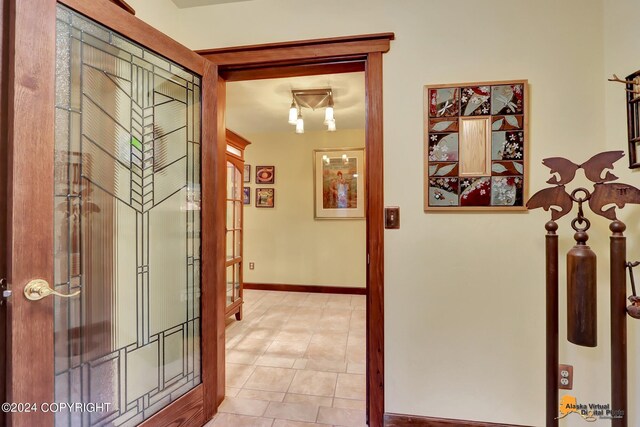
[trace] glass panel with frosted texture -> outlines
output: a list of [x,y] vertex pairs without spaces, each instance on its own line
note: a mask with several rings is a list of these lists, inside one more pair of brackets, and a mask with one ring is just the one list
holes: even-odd
[[233,284],[234,282],[234,267],[233,265],[226,268],[226,293],[227,297],[226,299],[227,305],[228,305],[234,301],[234,292],[233,294],[234,288]]
[[234,190],[236,185],[235,180],[235,167],[232,162],[227,162],[227,197],[228,199],[232,199],[234,194]]
[[242,227],[242,202],[234,202],[235,206],[234,213],[235,221],[234,228],[237,229],[241,229]]
[[234,173],[234,180],[235,184],[234,191],[234,196],[233,198],[237,200],[242,200],[242,173],[240,169],[236,167]]
[[56,37],[57,56],[54,173],[54,286],[59,292],[70,293],[80,289],[81,295],[68,299],[54,298],[55,398],[58,403],[108,403],[108,410],[92,413],[62,411],[55,414],[56,426],[131,426],[139,424],[201,383],[200,352],[200,78],[59,4]]
[[227,201],[226,204],[226,226],[227,230],[233,230],[234,228],[234,202],[232,201]]
[[236,257],[240,257],[241,255],[241,244],[242,240],[241,231],[235,231],[234,236],[234,256]]
[[231,230],[226,232],[226,260],[230,260],[234,258],[233,247],[234,249],[233,237],[234,233],[233,230]]
[[241,263],[237,263],[235,264],[234,265],[234,294],[237,300],[239,298],[240,286],[240,269]]

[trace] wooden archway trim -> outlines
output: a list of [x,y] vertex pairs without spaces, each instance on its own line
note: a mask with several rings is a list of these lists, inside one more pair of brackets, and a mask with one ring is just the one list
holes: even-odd
[[265,44],[215,49],[208,49],[195,51],[205,58],[213,62],[222,68],[243,68],[249,66],[264,65],[273,66],[289,64],[302,65],[311,63],[326,62],[332,60],[344,60],[365,59],[367,54],[376,52],[385,53],[390,50],[390,41],[394,39],[394,33],[372,34],[340,37]]
[[122,8],[133,15],[135,15],[135,11],[126,1],[122,0],[108,0],[111,2]]
[[[342,72],[364,71],[366,91],[366,122],[365,151],[367,167],[366,178],[368,191],[366,195],[367,273],[367,366],[366,370],[367,390],[367,419],[369,427],[383,426],[384,402],[384,249],[383,144],[383,109],[382,92],[383,54],[390,49],[390,41],[395,38],[392,32],[354,36],[202,50],[197,52],[218,67],[219,77],[217,104],[219,123],[224,123],[224,112],[226,103],[225,82],[235,80],[249,80]],[[217,316],[218,347],[218,376],[217,404],[221,403],[224,396],[224,318]],[[224,287],[215,302],[219,313],[224,313]],[[218,144],[224,143],[225,128],[221,125],[218,129]],[[217,150],[225,150],[223,144]],[[218,244],[224,246],[224,241],[220,240]]]

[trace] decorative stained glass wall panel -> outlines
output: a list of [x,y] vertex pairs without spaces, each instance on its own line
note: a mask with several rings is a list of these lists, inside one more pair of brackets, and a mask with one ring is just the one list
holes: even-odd
[[62,411],[56,414],[56,426],[130,426],[140,423],[200,383],[200,77],[68,9],[58,5],[55,162],[55,287],[66,294],[81,289],[79,297],[55,300],[55,372],[56,402],[109,404],[106,410],[91,413]]
[[524,202],[527,198],[527,152],[528,148],[527,121],[528,83],[525,79],[516,81],[424,86],[424,210],[525,210]]

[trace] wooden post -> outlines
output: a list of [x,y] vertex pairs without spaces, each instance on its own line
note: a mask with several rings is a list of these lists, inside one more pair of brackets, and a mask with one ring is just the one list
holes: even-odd
[[628,427],[627,386],[627,350],[626,305],[627,301],[626,296],[626,239],[623,234],[626,228],[625,224],[615,219],[610,225],[611,234],[610,239],[610,272],[611,292],[610,296],[611,314],[611,410],[622,412],[622,418],[612,418],[612,427]]
[[558,227],[557,223],[553,221],[549,221],[544,225],[547,232],[545,240],[546,258],[546,425],[548,427],[557,427],[559,424],[557,419],[559,411],[559,396],[557,380],[559,361],[559,316],[558,277],[558,237],[556,233]]

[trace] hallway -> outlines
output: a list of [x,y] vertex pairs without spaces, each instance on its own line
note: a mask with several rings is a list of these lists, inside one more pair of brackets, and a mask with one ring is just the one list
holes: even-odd
[[331,426],[361,427],[365,425],[365,296],[244,290],[244,319],[240,322],[230,319],[226,330],[227,346],[226,399],[220,407],[219,413],[208,426],[294,427]]

